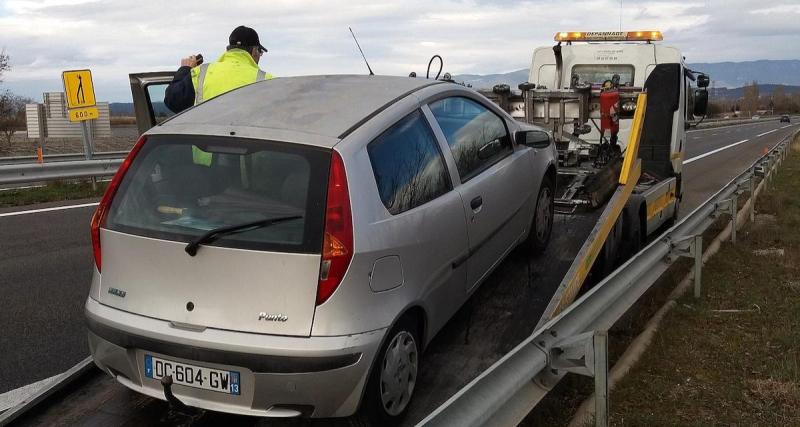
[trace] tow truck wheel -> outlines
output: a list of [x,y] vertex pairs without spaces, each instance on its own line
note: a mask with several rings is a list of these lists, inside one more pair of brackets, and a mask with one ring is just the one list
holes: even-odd
[[622,212],[623,222],[623,230],[622,237],[625,247],[623,262],[638,252],[643,246],[646,233],[646,225],[644,216],[646,211],[644,199],[639,196],[632,196],[626,205]]
[[530,232],[525,244],[528,250],[533,253],[540,253],[544,251],[548,245],[552,230],[554,214],[554,196],[555,192],[554,185],[550,177],[546,176],[542,180],[532,220]]

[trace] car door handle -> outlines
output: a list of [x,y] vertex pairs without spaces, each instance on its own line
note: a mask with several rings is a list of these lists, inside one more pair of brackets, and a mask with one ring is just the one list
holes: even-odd
[[471,200],[471,201],[470,205],[473,211],[477,210],[481,207],[483,203],[481,195],[476,197]]

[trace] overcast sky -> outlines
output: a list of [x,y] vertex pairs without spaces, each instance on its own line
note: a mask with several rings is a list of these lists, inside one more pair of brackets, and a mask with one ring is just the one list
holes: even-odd
[[143,1],[91,0],[0,0],[0,44],[11,57],[13,70],[5,75],[4,87],[39,100],[43,91],[60,91],[62,70],[91,68],[98,100],[130,101],[129,72],[176,70],[181,57],[200,52],[209,62],[223,53],[230,31],[239,24],[254,27],[270,52],[261,59],[261,67],[277,76],[365,72],[365,67],[346,27],[352,26],[376,74],[407,75],[411,70],[423,74],[430,56],[439,53],[445,58],[445,72],[484,74],[506,72],[528,67],[534,47],[552,44],[554,32],[570,30],[619,30],[621,12],[624,30],[663,30],[666,44],[679,47],[691,63],[769,59],[800,59],[800,5],[798,0],[774,0],[624,1],[622,11],[618,0],[525,1],[493,0],[443,1],[418,0],[228,1],[195,0]]

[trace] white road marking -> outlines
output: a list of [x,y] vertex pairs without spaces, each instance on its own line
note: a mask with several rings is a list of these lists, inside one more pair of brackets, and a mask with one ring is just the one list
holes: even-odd
[[90,207],[94,207],[100,204],[96,202],[94,203],[90,203],[74,205],[70,205],[39,209],[20,211],[14,212],[0,213],[0,217],[6,217],[37,213],[63,210],[81,208]]
[[788,125],[787,125],[780,128],[780,129],[784,129],[793,125],[790,125],[792,124]]
[[0,413],[15,406],[27,399],[45,387],[56,381],[63,374],[59,374],[48,378],[44,379],[28,385],[0,394]]
[[757,137],[761,137],[771,133],[775,132],[780,129],[775,129],[768,131],[757,135]]
[[689,164],[695,161],[728,149],[739,145],[745,143],[749,141],[749,138],[744,140],[740,141],[727,146],[722,147],[700,155],[694,157],[684,161],[683,165]]
[[688,130],[687,133],[699,132],[710,131],[715,131],[723,129],[729,129],[732,131],[734,130],[732,128],[744,127],[745,126],[764,125],[771,124],[768,122],[756,122],[752,123],[744,123],[727,125],[715,127]]

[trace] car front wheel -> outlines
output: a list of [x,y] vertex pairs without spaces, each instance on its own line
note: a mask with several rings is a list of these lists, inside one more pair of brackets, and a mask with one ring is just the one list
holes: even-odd
[[551,179],[547,176],[543,178],[538,195],[535,209],[531,224],[531,229],[525,244],[528,250],[533,253],[541,253],[547,248],[552,231],[555,205],[554,200],[555,189]]

